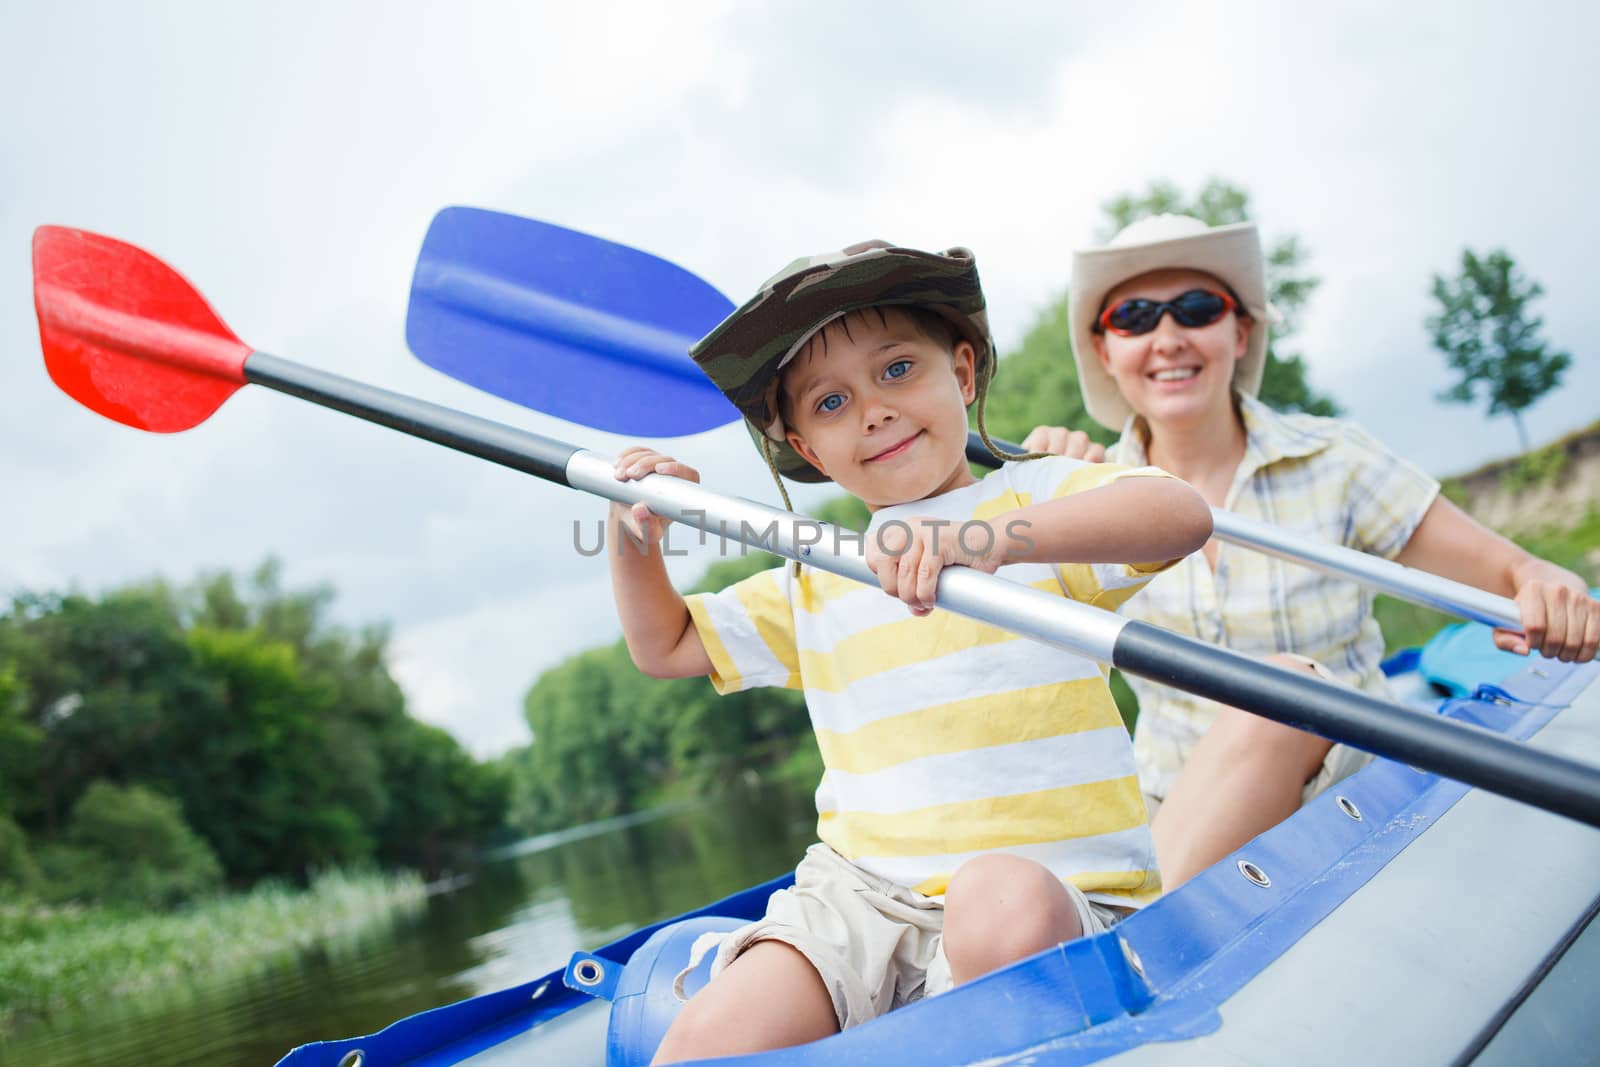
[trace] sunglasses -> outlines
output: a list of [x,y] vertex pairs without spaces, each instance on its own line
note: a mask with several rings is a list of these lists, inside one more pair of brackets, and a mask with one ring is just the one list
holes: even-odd
[[1139,336],[1155,330],[1163,314],[1170,311],[1177,323],[1186,328],[1197,328],[1211,325],[1228,313],[1238,309],[1238,302],[1230,294],[1202,289],[1191,289],[1169,301],[1156,301],[1145,298],[1131,298],[1106,308],[1096,323],[1100,333],[1108,330],[1122,336]]

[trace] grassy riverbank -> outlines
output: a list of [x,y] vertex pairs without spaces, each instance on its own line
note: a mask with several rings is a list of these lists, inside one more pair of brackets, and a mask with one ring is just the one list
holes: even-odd
[[416,912],[425,901],[425,885],[418,875],[351,874],[335,871],[318,876],[306,890],[273,883],[260,885],[246,893],[214,897],[171,912],[139,912],[97,907],[52,907],[21,899],[0,899],[0,1036],[31,1020],[99,997],[127,994],[168,982],[251,970],[267,959],[329,940],[350,939]]

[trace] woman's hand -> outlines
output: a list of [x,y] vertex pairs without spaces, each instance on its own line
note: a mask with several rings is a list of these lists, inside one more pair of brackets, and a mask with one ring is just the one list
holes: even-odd
[[1105,448],[1092,440],[1086,432],[1057,426],[1037,426],[1023,440],[1022,446],[1025,451],[1048,453],[1095,463],[1105,461]]
[[1522,654],[1535,651],[1564,662],[1586,662],[1594,659],[1600,644],[1600,602],[1590,596],[1584,582],[1577,575],[1542,559],[1530,558],[1515,571],[1515,599],[1525,633],[1496,629],[1494,639],[1497,648]]
[[1404,547],[1395,557],[1396,562],[1515,599],[1523,631],[1494,630],[1494,644],[1500,649],[1523,655],[1535,652],[1567,662],[1585,662],[1595,658],[1600,639],[1600,603],[1589,595],[1583,578],[1532,554],[1479,524],[1442,495],[1436,498]]
[[[615,477],[620,481],[636,480],[654,472],[697,483],[701,480],[696,470],[670,457],[644,446],[634,446],[625,450],[618,456],[615,466]],[[611,513],[616,522],[648,549],[659,542],[671,520],[655,514],[643,502],[628,506],[612,501]]]
[[908,520],[893,520],[870,532],[866,539],[865,559],[886,593],[905,602],[914,616],[927,616],[935,606],[939,573],[948,565],[968,566],[992,575],[1004,561],[1009,539],[999,535],[988,523],[972,522],[961,524],[942,519],[912,518]]

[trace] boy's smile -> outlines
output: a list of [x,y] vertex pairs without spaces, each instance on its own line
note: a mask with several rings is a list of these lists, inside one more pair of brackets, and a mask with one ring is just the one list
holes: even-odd
[[967,425],[965,409],[975,392],[975,353],[970,342],[958,341],[952,354],[921,330],[911,316],[891,306],[855,312],[829,324],[798,350],[783,374],[780,386],[789,442],[805,459],[873,509],[923,499],[976,481],[965,460]]
[[906,453],[922,437],[922,431],[917,431],[895,444],[874,455],[868,457],[866,462],[871,463],[886,461],[897,457]]

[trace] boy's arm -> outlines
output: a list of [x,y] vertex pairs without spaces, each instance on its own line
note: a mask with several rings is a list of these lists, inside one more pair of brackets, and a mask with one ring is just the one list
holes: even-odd
[[1212,513],[1202,497],[1185,482],[1172,477],[1140,476],[1123,477],[1102,486],[1031,505],[1002,515],[997,520],[1002,565],[1023,562],[1068,563],[1148,563],[1173,561],[1200,549],[1212,534]]
[[1498,629],[1493,637],[1498,648],[1524,655],[1533,650],[1564,661],[1586,662],[1595,658],[1600,642],[1600,602],[1591,597],[1581,577],[1534,555],[1478,523],[1449,500],[1437,496],[1396,558],[1397,562],[1515,599],[1526,635]]
[[[915,615],[927,615],[934,607],[939,572],[947,565],[965,565],[991,574],[1003,565],[1023,562],[1144,565],[1150,573],[1202,547],[1213,531],[1210,509],[1196,491],[1182,480],[1154,473],[1121,476],[1097,486],[1007,512],[988,520],[993,538],[961,537],[951,533],[948,521],[911,526],[908,544],[897,544],[883,534],[867,539],[866,558],[886,593],[903,600]],[[980,552],[967,551],[969,543],[983,546]],[[1095,465],[1096,475],[1110,469]]]
[[[710,675],[712,666],[683,598],[669,581],[659,543],[669,520],[653,515],[643,503],[630,507],[612,502],[609,510],[607,533],[614,598],[630,655],[638,669],[655,678],[678,678]],[[696,470],[646,448],[629,448],[619,456],[615,470],[618,480],[634,480],[652,472],[699,482]]]

